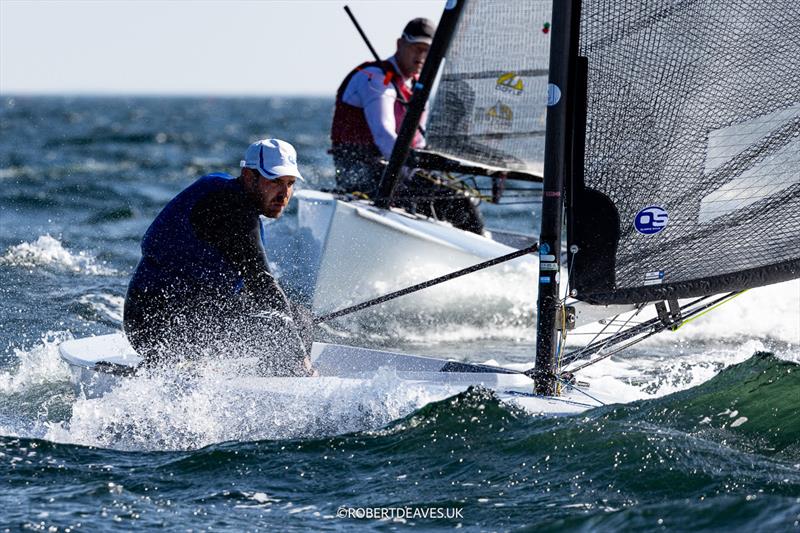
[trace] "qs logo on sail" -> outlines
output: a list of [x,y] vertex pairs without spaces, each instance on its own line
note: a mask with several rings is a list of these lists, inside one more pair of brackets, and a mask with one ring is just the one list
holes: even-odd
[[503,74],[502,74],[497,78],[496,85],[496,89],[504,92],[508,92],[517,95],[522,94],[524,87],[523,79],[514,72],[508,72]]

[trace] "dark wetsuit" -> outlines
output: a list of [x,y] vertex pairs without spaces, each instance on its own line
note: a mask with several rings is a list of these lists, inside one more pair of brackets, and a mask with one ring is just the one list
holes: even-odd
[[130,282],[125,303],[124,326],[131,344],[149,363],[208,354],[259,358],[261,371],[273,375],[303,375],[307,373],[306,354],[289,301],[269,271],[258,211],[237,180],[228,174],[210,174],[199,179],[175,197],[160,213],[147,231],[142,241],[142,258]]

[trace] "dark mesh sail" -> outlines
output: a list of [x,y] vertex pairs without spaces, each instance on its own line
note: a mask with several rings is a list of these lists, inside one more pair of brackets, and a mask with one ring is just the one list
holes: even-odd
[[472,0],[466,4],[443,67],[437,91],[431,106],[427,128],[427,150],[449,157],[498,169],[506,169],[541,176],[543,163],[547,77],[549,58],[549,26],[552,0],[509,1],[505,0]]
[[642,2],[638,0],[587,0],[582,5],[580,51],[589,60],[584,190],[577,183],[570,218],[572,238],[579,247],[571,280],[581,299],[596,303],[648,301],[668,297],[687,297],[773,283],[800,276],[800,3],[796,0],[667,0]]

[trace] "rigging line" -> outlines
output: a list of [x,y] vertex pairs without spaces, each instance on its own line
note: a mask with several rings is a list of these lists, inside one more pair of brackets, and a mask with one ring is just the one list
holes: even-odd
[[[644,333],[642,337],[632,339],[629,343],[624,344],[617,349],[602,355],[583,364],[573,369],[569,370],[569,372],[574,373],[624,350],[631,346],[664,330],[670,327],[657,319],[651,319],[655,322],[649,326],[653,328],[648,333],[645,328],[636,335]],[[690,310],[690,317],[701,310],[697,310],[693,314]],[[714,307],[716,307],[726,302],[723,301]],[[728,298],[728,295],[722,299]]]
[[636,312],[631,315],[620,325],[619,325],[617,333],[619,333],[624,330],[624,329],[633,319],[635,317],[640,313],[643,308],[644,307],[640,307]]
[[665,326],[675,331],[683,322],[693,320],[703,314],[710,308],[715,308],[746,291],[747,289],[739,291],[734,291],[726,294],[714,300],[695,309],[689,309],[689,308],[711,297],[711,295],[701,298],[681,308],[681,310],[688,309],[687,313],[680,319],[678,323]]
[[605,323],[604,327],[598,332],[595,335],[589,342],[574,355],[574,357],[579,358],[582,353],[595,343],[600,336],[604,334],[606,330],[611,326],[622,313],[615,315],[612,319]]
[[[633,338],[631,342],[624,345],[620,348],[591,361],[596,362],[619,352],[649,337],[666,329],[674,328],[676,324],[665,324],[658,318],[654,318],[638,326],[634,326],[623,332],[619,333],[598,348],[592,347],[592,354],[601,351],[612,340],[620,342]],[[729,293],[706,304],[700,304],[714,295],[709,295],[699,298],[682,307],[681,310],[688,309],[684,318],[680,322],[693,319],[702,314],[710,308],[715,308],[743,292],[739,291]],[[574,354],[569,354],[565,357],[571,362],[579,358],[590,346],[586,346],[583,350]],[[570,371],[574,372],[591,364],[590,362]],[[648,333],[647,328],[652,328]],[[634,338],[639,335],[643,336]],[[695,309],[697,305],[701,305]]]
[[[567,289],[569,288],[570,278],[571,280],[571,274],[573,270],[575,256],[579,251],[576,246],[576,250],[569,258],[569,263],[567,271],[567,275],[565,281]],[[568,296],[568,290],[563,299],[561,303],[565,304]]]
[[[569,363],[579,358],[591,347],[594,353],[602,350],[607,346],[613,344],[612,341],[617,339],[625,326],[635,317],[639,314],[644,307],[642,306],[626,320],[619,327],[616,333],[612,333],[610,337],[599,343],[599,347],[594,345],[597,338],[604,332],[606,328],[611,326],[621,314],[616,315],[590,343],[576,353],[568,355]],[[638,326],[634,325],[629,330],[635,330]]]
[[[629,321],[641,311],[641,308],[638,310],[621,325],[620,324],[618,331],[615,333],[618,334],[623,331],[623,330],[627,325]],[[601,345],[598,352],[602,351],[608,344],[609,346],[610,339],[607,339],[605,344]],[[609,356],[604,355],[601,359],[604,359]],[[596,359],[600,360],[601,358]],[[614,353],[616,352],[611,352]]]
[[598,352],[610,345],[616,344],[637,336],[645,332],[650,328],[657,327],[661,322],[659,318],[654,318],[638,326],[634,326],[620,333],[614,335],[607,340],[588,345],[582,349],[566,355],[566,358],[569,363],[584,357]]
[[[631,319],[630,321],[619,320],[610,322],[609,326],[616,328],[619,328],[627,326],[632,327],[640,326],[648,321],[635,321]],[[612,335],[614,333],[608,333]]]
[[[572,336],[597,336],[602,333],[600,333],[595,331],[591,332],[573,332],[569,334]],[[643,323],[639,322],[638,322],[632,325],[632,327],[640,326]]]
[[[536,198],[540,200],[542,194],[503,194],[503,198]],[[492,189],[486,188],[474,188],[478,191],[488,192]]]
[[[561,303],[561,330],[559,333],[559,340],[557,349],[556,366],[556,371],[557,375],[560,374],[561,368],[561,361],[563,353],[563,349],[566,342],[566,310],[563,300]],[[556,394],[560,396],[561,388],[561,384],[559,383],[556,390]]]
[[624,350],[637,343],[663,330],[661,329],[653,329],[642,337],[633,339],[628,343],[621,346],[615,350],[613,350],[584,363],[573,369],[571,369],[567,372],[574,373],[596,363]]
[[[448,171],[442,171],[442,176],[446,176],[446,177],[452,184],[456,185],[464,182],[469,179],[474,179],[474,175],[470,174],[461,174],[460,173],[461,177],[455,177],[452,172]],[[475,190],[481,190],[475,186],[474,186],[469,187]],[[492,190],[487,188],[486,188],[486,190]]]
[[530,246],[502,256],[482,262],[437,278],[420,283],[364,302],[313,318],[313,324],[317,324],[367,308],[447,281],[515,259],[538,250],[539,243]]
[[490,199],[492,198],[480,194],[475,188],[469,186],[461,181],[459,181],[452,177],[449,173],[445,173],[435,176],[426,172],[417,171],[416,174],[421,177],[439,186],[442,186],[449,189],[469,195],[473,195],[483,199]]
[[[566,321],[566,301],[568,296],[565,294],[564,298],[560,300],[561,308],[561,330],[559,336],[559,340],[557,352],[556,367],[558,372],[560,373],[563,353],[567,340],[568,333]],[[574,257],[577,251],[571,255],[567,271],[565,282],[566,287],[569,288],[569,283],[570,277],[574,263]],[[560,384],[559,384],[557,392],[560,392]]]
[[[606,322],[604,326],[587,344],[582,350],[577,353],[575,357],[579,357],[583,352],[585,350],[597,340],[609,327],[616,322],[617,318],[624,313],[619,313]],[[630,320],[638,314],[638,311],[628,319]]]
[[[543,191],[540,189],[534,189],[526,187],[504,187],[504,191],[527,191],[532,194],[526,196],[533,196],[535,195],[541,197]],[[492,191],[491,187],[476,187],[477,191],[478,190]],[[490,178],[492,176],[487,176]]]
[[465,194],[460,195],[462,196],[454,195],[446,195],[426,195],[402,196],[402,200],[415,200],[419,201],[424,200],[450,200],[475,199],[480,199],[484,200],[488,198],[484,196],[476,196]]
[[[625,324],[625,321],[620,320],[618,321],[611,321],[609,322],[610,326],[614,326],[615,327],[620,325],[621,324]],[[631,320],[630,323],[631,326],[637,326],[642,324],[646,321],[635,321]],[[585,334],[595,334],[590,332],[589,332]],[[581,334],[579,333],[572,333],[575,335]],[[634,311],[630,311],[628,312],[632,312]]]
[[607,405],[606,403],[593,396],[579,388],[575,385],[569,382],[558,376],[555,377],[557,381],[564,384],[568,389],[572,389],[588,397],[603,406]]
[[[617,325],[619,323],[631,322],[634,325],[642,324],[648,320],[644,320],[633,322],[631,316],[631,319],[621,320],[615,320],[614,318],[608,319],[604,319],[613,325]],[[633,313],[640,308],[636,308],[629,310],[620,313],[620,315],[627,313]]]
[[721,302],[686,320],[682,320],[678,326],[674,327],[672,331],[676,331],[683,327],[684,325],[693,321],[716,309],[724,304],[729,302],[735,298],[748,291],[750,289],[746,289],[730,295],[726,300],[721,301]]
[[641,307],[638,309],[625,320],[624,319],[623,323],[618,326],[617,334],[623,331],[631,322],[641,311],[644,307]]

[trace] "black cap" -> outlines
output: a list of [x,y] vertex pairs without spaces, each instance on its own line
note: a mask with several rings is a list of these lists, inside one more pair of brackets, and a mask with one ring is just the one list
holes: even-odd
[[408,23],[403,30],[402,37],[405,41],[412,43],[424,43],[430,45],[432,42],[436,29],[435,24],[430,20],[426,18],[415,18]]

